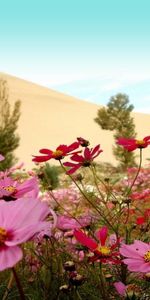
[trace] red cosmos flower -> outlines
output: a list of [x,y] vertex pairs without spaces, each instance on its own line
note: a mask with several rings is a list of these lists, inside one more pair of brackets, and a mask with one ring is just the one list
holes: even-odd
[[139,140],[127,138],[118,138],[117,143],[118,144],[122,146],[127,150],[130,152],[130,151],[134,151],[135,149],[140,148],[140,149],[145,148],[149,145],[150,145],[150,136],[146,136],[143,140]]
[[64,163],[64,166],[69,167],[71,167],[69,171],[66,172],[69,174],[73,174],[76,170],[80,168],[81,166],[86,167],[90,166],[93,160],[102,152],[104,151],[100,149],[100,145],[98,145],[91,149],[90,150],[87,146],[84,150],[83,156],[78,154],[77,153],[72,156],[71,155],[71,160],[77,162],[77,165],[76,163],[68,162]]
[[90,257],[90,261],[94,261],[99,260],[104,263],[108,262],[106,261],[110,261],[113,263],[120,263],[120,260],[117,258],[115,257],[119,255],[119,252],[113,250],[119,245],[119,240],[115,239],[115,242],[114,239],[112,243],[111,239],[111,235],[108,243],[106,243],[106,242],[108,234],[108,228],[105,226],[104,225],[101,229],[96,232],[97,239],[101,242],[99,243],[82,232],[83,231],[77,230],[75,228],[74,235],[79,242],[86,247],[95,254],[94,255],[91,259]]
[[41,149],[39,152],[45,155],[39,156],[34,156],[34,159],[33,157],[32,161],[37,162],[44,162],[49,160],[53,158],[53,159],[60,160],[64,158],[66,156],[70,154],[71,155],[79,152],[81,151],[75,152],[71,152],[74,150],[78,148],[79,147],[79,143],[77,142],[75,142],[68,146],[66,145],[60,145],[57,147],[55,151],[54,151],[47,149]]

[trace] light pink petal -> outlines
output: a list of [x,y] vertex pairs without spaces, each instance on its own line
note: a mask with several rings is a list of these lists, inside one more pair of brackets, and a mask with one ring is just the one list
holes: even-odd
[[23,255],[22,251],[18,246],[10,247],[5,246],[0,248],[0,271],[2,271],[6,269],[11,268],[16,265],[16,263],[20,261],[22,259]]
[[150,264],[148,261],[146,264],[146,262],[142,264],[141,264],[140,268],[140,272],[147,273],[149,273],[150,271]]
[[148,244],[144,242],[139,240],[135,240],[134,243],[136,249],[139,249],[141,255],[142,255],[146,254],[144,253],[150,250],[150,244]]
[[32,225],[27,226],[23,228],[21,228],[12,232],[12,238],[11,240],[7,240],[5,241],[5,245],[9,246],[13,246],[18,245],[27,241],[31,239],[35,234],[39,233],[44,230],[48,230],[51,225],[51,223],[47,222],[37,222],[39,223],[35,223]]
[[80,243],[88,248],[93,251],[94,250],[97,248],[98,244],[93,239],[89,237],[81,231],[77,230],[75,230],[74,233],[74,235],[76,238]]
[[18,190],[16,194],[15,193],[16,197],[20,197],[24,195],[24,194],[33,190],[33,189],[37,189],[37,181],[35,177],[32,178],[28,180],[27,180],[18,186],[17,189]]
[[138,250],[139,248],[137,247],[136,249],[136,246],[134,244],[130,245],[122,244],[122,245],[119,250],[121,254],[122,255],[126,257],[132,258],[136,258],[138,259],[143,256],[139,250]]
[[129,258],[131,259],[124,259],[123,262],[127,265],[129,270],[132,271],[136,272],[140,272],[140,269],[143,264],[144,264],[144,260],[140,259],[133,259]]
[[125,295],[126,288],[125,284],[123,284],[120,280],[119,282],[115,282],[114,285],[118,293],[123,296]]
[[1,201],[0,202],[0,226],[2,227],[12,229],[10,228],[16,229],[28,225],[36,223],[37,221],[41,221],[45,219],[49,212],[49,210],[48,206],[45,202],[41,202],[41,201],[37,199],[23,198],[17,199],[19,200],[9,202]]

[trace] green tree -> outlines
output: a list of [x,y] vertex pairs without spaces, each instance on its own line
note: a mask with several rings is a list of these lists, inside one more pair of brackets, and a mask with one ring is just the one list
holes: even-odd
[[8,85],[6,80],[0,79],[0,153],[5,156],[5,160],[0,163],[0,170],[5,170],[6,168],[10,168],[16,161],[13,151],[18,147],[20,138],[19,137],[16,133],[16,130],[18,126],[18,122],[20,115],[20,107],[21,103],[19,100],[15,102],[12,111],[9,101]]
[[[116,141],[118,137],[121,137],[132,138],[136,136],[134,120],[132,116],[131,117],[131,113],[134,107],[133,105],[129,103],[129,97],[125,94],[124,94],[119,93],[114,96],[112,96],[107,104],[107,106],[99,109],[97,113],[97,117],[94,119],[95,121],[102,129],[114,131],[114,137]],[[115,157],[119,162],[119,166],[123,168],[124,169],[127,167],[131,166],[136,165],[135,158],[135,154],[132,152],[128,152],[118,145],[114,146],[113,147],[113,153]]]

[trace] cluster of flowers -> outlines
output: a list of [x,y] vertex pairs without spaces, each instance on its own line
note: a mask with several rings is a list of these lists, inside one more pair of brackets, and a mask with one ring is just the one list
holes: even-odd
[[[95,239],[89,236],[85,229],[81,231],[81,228],[85,228],[85,226],[79,226],[76,221],[70,223],[68,218],[68,225],[67,229],[74,229],[73,236],[77,241],[92,253],[89,258],[89,262],[98,262],[106,264],[127,265],[129,271],[141,273],[150,273],[150,242],[144,242],[140,239],[128,240],[123,236],[114,230],[114,233],[110,235],[108,240],[108,230],[114,229],[114,227],[109,220],[104,218],[103,221],[104,225],[94,233]],[[38,163],[53,159],[51,158],[58,160],[62,166],[66,168],[66,174],[71,175],[75,173],[80,167],[89,167],[92,165],[93,161],[102,151],[99,144],[93,148],[89,148],[89,142],[82,138],[77,138],[78,141],[68,146],[64,145],[61,145],[54,151],[47,149],[41,149],[40,153],[45,155],[38,156],[34,156],[33,161]],[[127,208],[125,207],[121,208],[120,215],[126,213],[127,217],[124,223],[126,227],[130,212],[132,216],[134,208],[130,207],[130,202],[139,199],[144,199],[150,195],[149,189],[140,193],[136,192],[137,182],[132,186],[132,175],[129,181],[128,178],[128,185],[134,188],[129,189],[130,193],[126,195],[130,198],[126,200]],[[140,151],[150,145],[150,135],[141,140],[120,138],[116,142],[127,151],[133,151],[140,148]],[[126,285],[118,280],[114,285],[119,294],[123,296],[133,294],[132,288],[134,291],[134,295],[136,295],[136,289],[134,285]],[[136,223],[140,225],[144,222],[149,210],[147,207],[143,216],[138,216]],[[67,156],[70,156],[70,161],[64,162],[62,165],[61,160]],[[84,147],[84,151],[80,150],[80,146]],[[101,202],[105,205],[104,201]],[[140,176],[139,178],[136,180],[140,180]],[[101,211],[97,208],[99,212]]]
[[[102,184],[108,197],[105,197],[103,191],[99,189],[97,182],[97,176],[93,167],[93,160],[103,152],[100,145],[96,145],[93,149],[89,147],[89,142],[82,137],[78,137],[76,141],[70,145],[60,145],[53,151],[49,149],[40,149],[40,155],[32,157],[35,163],[41,163],[54,159],[58,161],[66,173],[73,181],[79,189],[80,194],[87,201],[89,206],[83,208],[80,203],[78,191],[72,189],[71,193],[69,189],[64,190],[62,199],[62,191],[49,192],[48,197],[49,201],[42,201],[42,197],[39,190],[38,181],[34,176],[26,180],[13,178],[12,170],[0,173],[0,271],[13,267],[23,258],[23,252],[20,245],[44,235],[51,236],[54,228],[58,229],[53,233],[54,239],[68,239],[69,251],[74,249],[74,254],[78,253],[80,261],[88,254],[88,261],[90,264],[97,262],[101,265],[126,266],[130,272],[146,273],[150,273],[150,243],[142,239],[129,238],[128,224],[130,215],[132,221],[132,215],[136,210],[135,201],[144,199],[145,203],[145,207],[143,215],[138,215],[136,219],[136,224],[143,225],[146,221],[148,224],[149,211],[148,202],[150,193],[149,188],[137,192],[138,185],[137,184],[138,180],[143,180],[141,175],[134,180],[129,175],[128,184],[130,193],[126,193],[127,199],[120,201],[107,183]],[[85,167],[92,168],[98,193],[92,201],[86,189],[82,189],[82,185],[77,184],[73,176],[76,171]],[[132,151],[145,148],[150,144],[150,135],[142,140],[119,138],[116,142],[127,151]],[[114,285],[119,294],[123,296],[128,295],[131,285],[126,285],[118,280]],[[64,213],[56,215],[48,203],[52,199],[57,201],[56,203],[64,208]],[[100,224],[100,228],[94,232],[90,228],[93,219],[96,224]],[[68,198],[72,206],[68,209],[68,201],[65,206],[64,198]],[[78,242],[83,247],[76,252]],[[89,208],[90,204],[95,211],[94,215]],[[62,163],[62,160],[67,157],[71,159]],[[77,209],[80,208],[80,215],[76,216]],[[3,155],[0,155],[0,162],[4,159]],[[74,277],[77,281],[76,273],[73,272]],[[59,230],[64,233],[60,235],[57,230]],[[75,207],[75,213],[71,212]],[[51,215],[55,221],[51,221]],[[100,215],[101,221],[98,221]],[[123,235],[126,231],[126,236]]]
[[[50,232],[53,226],[52,222],[48,221],[48,216],[52,214],[55,219],[55,215],[46,203],[42,202],[41,201],[38,195],[39,193],[38,183],[36,178],[32,178],[25,180],[21,182],[12,178],[11,170],[5,172],[1,172],[0,177],[0,271],[13,267],[22,259],[23,255],[22,249],[18,246],[32,239],[38,234],[43,232]],[[5,158],[0,154],[0,159],[1,161]]]

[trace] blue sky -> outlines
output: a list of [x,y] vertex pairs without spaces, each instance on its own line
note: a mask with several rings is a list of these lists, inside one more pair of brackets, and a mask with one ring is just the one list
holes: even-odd
[[116,0],[44,0],[40,1],[30,0],[23,1],[13,0],[0,1],[0,71],[8,73],[55,89],[99,104],[106,104],[110,96],[120,91],[128,94],[136,109],[142,111],[150,112],[150,20],[149,16],[150,6],[150,0],[128,0],[124,1]]

